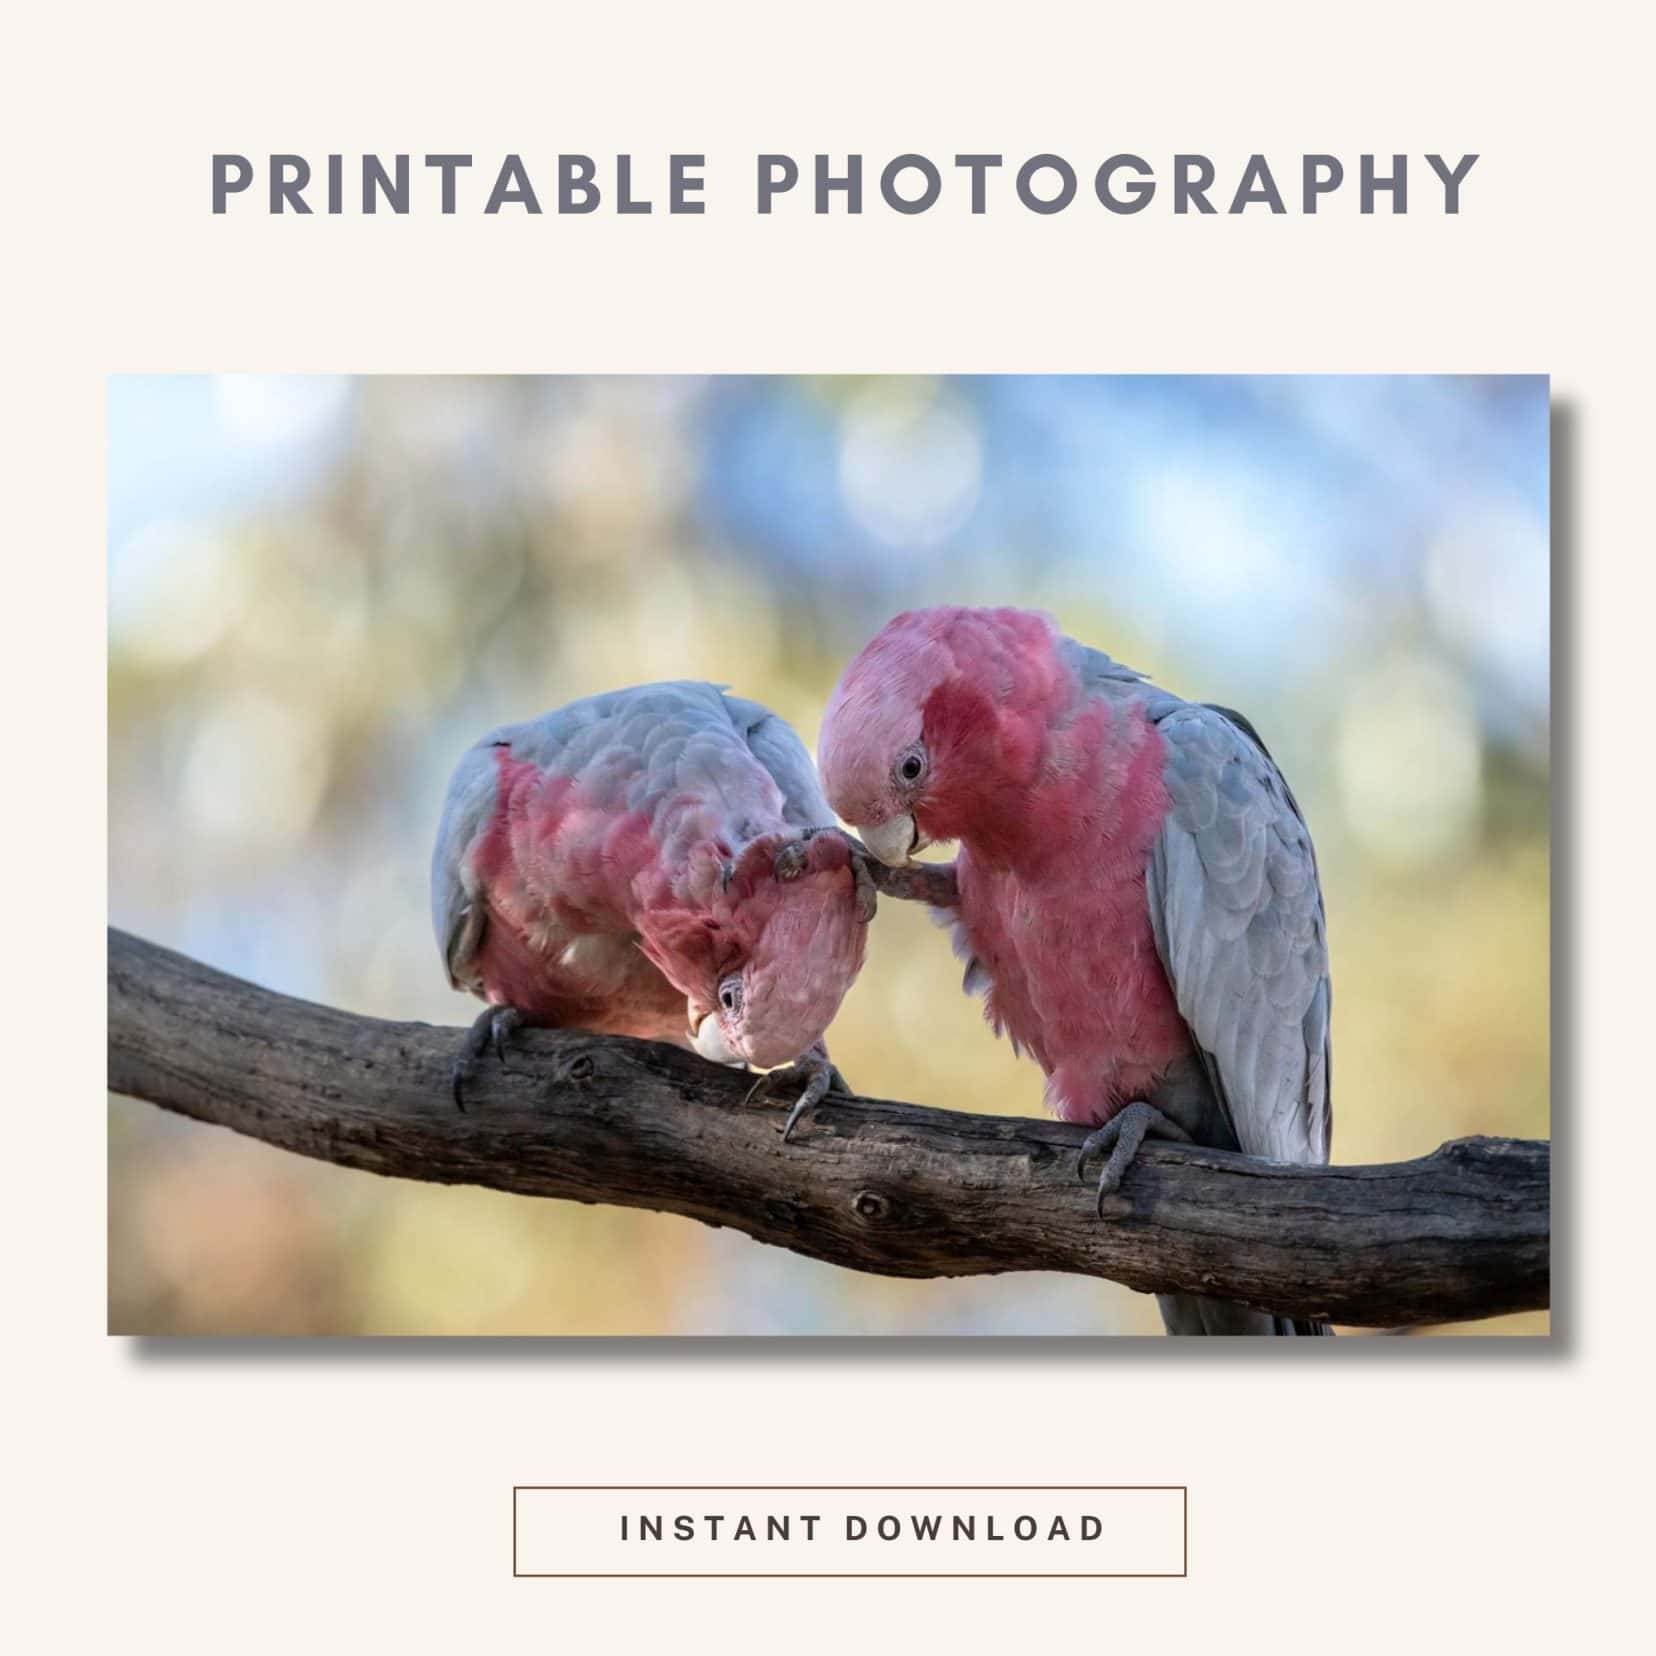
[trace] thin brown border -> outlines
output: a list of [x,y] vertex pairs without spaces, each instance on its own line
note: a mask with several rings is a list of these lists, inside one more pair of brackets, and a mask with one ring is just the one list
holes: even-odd
[[[1008,1579],[1031,1580],[1070,1579],[1134,1579],[1177,1580],[1188,1579],[1189,1488],[1182,1485],[651,1485],[512,1485],[512,1559],[514,1579],[764,1579],[819,1580],[842,1579]],[[1107,1491],[1167,1492],[1178,1489],[1182,1497],[1182,1569],[1178,1572],[523,1572],[518,1567],[518,1496],[523,1491],[579,1492],[635,1491],[648,1489],[680,1492],[879,1491],[891,1492],[984,1491],[1092,1492]]]

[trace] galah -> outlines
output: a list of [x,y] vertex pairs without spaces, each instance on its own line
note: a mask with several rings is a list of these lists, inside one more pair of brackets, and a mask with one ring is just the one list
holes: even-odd
[[772,1068],[804,1083],[799,1111],[842,1084],[821,1039],[862,964],[874,890],[843,835],[819,830],[833,821],[810,756],[793,730],[776,714],[706,683],[672,681],[598,695],[484,736],[461,759],[449,786],[432,864],[432,920],[451,984],[489,1002],[467,1037],[454,1071],[455,1101],[491,1043],[499,1057],[512,1030],[522,1024],[565,1027],[677,1042],[716,1062]]
[[[1042,1066],[1049,1105],[1062,1119],[1091,1126],[1079,1162],[1105,1154],[1097,1192],[1100,1216],[1146,1134],[1296,1163],[1327,1163],[1330,1137],[1330,980],[1323,904],[1312,840],[1291,790],[1248,720],[1224,707],[1184,702],[1108,656],[1062,635],[1049,616],[1020,610],[943,607],[900,614],[852,662],[832,695],[818,756],[829,801],[882,861],[899,866],[930,842],[958,841],[952,921],[969,991],[986,992],[989,1022]],[[1324,1333],[1323,1323],[1294,1323],[1221,1300],[1161,1295],[1164,1322],[1172,1333]]]

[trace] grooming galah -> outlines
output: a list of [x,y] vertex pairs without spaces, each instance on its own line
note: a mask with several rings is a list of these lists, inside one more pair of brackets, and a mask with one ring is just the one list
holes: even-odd
[[[1020,610],[943,607],[900,614],[853,661],[832,695],[818,754],[828,799],[882,861],[901,865],[930,842],[957,841],[952,918],[969,990],[986,992],[988,1020],[1042,1066],[1049,1105],[1062,1119],[1091,1126],[1080,1160],[1106,1155],[1098,1187],[1099,1215],[1147,1134],[1296,1163],[1326,1164],[1330,1137],[1330,983],[1323,906],[1312,842],[1292,792],[1249,722],[1229,709],[1182,701],[1106,655],[1063,636],[1048,616]],[[1327,1333],[1212,1298],[1161,1296],[1170,1333]]]
[[821,1039],[861,966],[875,894],[843,835],[819,831],[833,820],[809,755],[791,728],[773,712],[704,683],[673,681],[598,695],[482,737],[462,758],[449,786],[432,865],[432,919],[451,983],[489,1002],[467,1038],[455,1070],[455,1101],[491,1042],[498,1056],[519,1024],[565,1027],[677,1042],[717,1063],[791,1067],[781,1075],[805,1083],[798,1108],[807,1109],[841,1081]]

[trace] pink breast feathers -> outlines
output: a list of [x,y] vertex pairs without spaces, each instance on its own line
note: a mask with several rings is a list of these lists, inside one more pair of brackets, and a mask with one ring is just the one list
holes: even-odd
[[1098,1125],[1132,1099],[1145,1096],[1157,1078],[1190,1052],[1189,1037],[1154,945],[1145,886],[1149,857],[1167,810],[1161,736],[1135,709],[1128,728],[1109,732],[1109,710],[1097,705],[1053,738],[1046,777],[1029,802],[1028,833],[1039,843],[1014,863],[984,862],[964,846],[959,861],[962,919],[970,946],[991,977],[988,1013],[997,1028],[1034,1056],[1048,1076],[1049,1104],[1062,1119]]
[[489,1000],[519,1008],[530,1020],[648,1038],[686,1040],[686,1001],[639,952],[630,913],[636,886],[655,858],[648,819],[641,814],[608,810],[584,798],[575,780],[515,759],[505,747],[499,749],[498,805],[494,819],[475,852],[473,865],[490,912],[478,963]]

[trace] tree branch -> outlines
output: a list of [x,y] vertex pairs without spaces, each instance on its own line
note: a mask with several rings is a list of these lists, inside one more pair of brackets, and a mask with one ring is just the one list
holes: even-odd
[[109,1088],[302,1154],[379,1174],[675,1212],[848,1268],[910,1278],[1040,1269],[1102,1276],[1144,1291],[1195,1291],[1247,1302],[1283,1314],[1386,1327],[1458,1320],[1548,1305],[1549,1147],[1544,1141],[1458,1140],[1417,1161],[1369,1167],[1292,1168],[1211,1150],[1148,1144],[1124,1181],[1120,1216],[1100,1223],[1075,1161],[1082,1130],[1050,1120],[992,1117],[863,1099],[825,1104],[783,1145],[785,1103],[743,1102],[750,1081],[669,1046],[575,1032],[532,1031],[515,1038],[505,1068],[487,1061],[458,1113],[448,1083],[460,1030],[368,1019],[265,991],[112,928],[109,935]]

